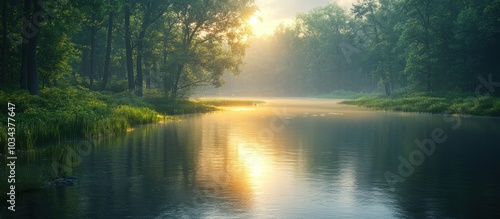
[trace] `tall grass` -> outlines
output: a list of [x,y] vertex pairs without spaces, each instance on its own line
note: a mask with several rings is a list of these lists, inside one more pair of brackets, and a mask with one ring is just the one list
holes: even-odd
[[[33,149],[35,145],[60,141],[60,140],[78,138],[85,136],[91,136],[121,132],[125,131],[133,125],[157,122],[159,113],[149,108],[130,105],[120,105],[117,99],[110,98],[105,95],[83,89],[70,88],[64,90],[56,88],[41,89],[39,97],[31,95],[26,92],[19,91],[9,94],[0,91],[0,107],[0,121],[7,121],[7,101],[15,104],[16,145],[18,149]],[[6,132],[6,125],[0,126],[0,141],[6,150],[7,135]]]
[[[43,188],[47,186],[51,180],[51,170],[50,163],[45,163],[38,165],[36,160],[43,159],[55,160],[61,157],[72,147],[67,145],[44,147],[43,145],[73,139],[124,132],[132,126],[137,125],[157,122],[161,120],[174,119],[163,114],[178,114],[208,112],[218,110],[218,106],[253,105],[257,103],[250,101],[202,100],[192,100],[186,99],[172,100],[159,95],[151,95],[144,97],[139,97],[127,92],[117,94],[92,92],[84,88],[69,88],[65,89],[53,88],[47,88],[40,91],[39,96],[34,96],[25,91],[18,91],[7,93],[0,90],[0,143],[3,147],[3,153],[7,152],[8,133],[7,126],[7,102],[15,103],[15,133],[17,154],[27,154],[21,158],[29,165],[20,165],[16,167],[16,191],[23,191]],[[5,168],[0,168],[0,176],[6,180],[8,174]],[[8,192],[3,185],[0,189],[0,197]],[[0,156],[0,160],[5,159],[4,155]]]
[[39,96],[34,96],[25,91],[18,91],[7,93],[0,91],[0,123],[0,143],[7,151],[7,131],[6,127],[7,117],[7,102],[15,103],[16,148],[24,150],[34,149],[37,145],[57,142],[62,140],[75,139],[87,136],[105,135],[114,133],[125,132],[130,126],[157,122],[163,119],[173,119],[160,114],[172,115],[196,113],[202,113],[219,110],[221,106],[232,106],[255,105],[262,102],[243,100],[232,100],[202,99],[198,100],[184,99],[171,100],[158,93],[150,94],[144,97],[138,97],[128,92],[116,94],[93,92],[85,88],[78,87],[65,89],[55,88],[46,88],[41,90]]

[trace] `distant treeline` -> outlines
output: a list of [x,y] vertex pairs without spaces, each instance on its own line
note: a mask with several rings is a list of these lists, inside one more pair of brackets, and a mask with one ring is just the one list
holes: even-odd
[[492,92],[491,88],[500,85],[500,68],[500,0],[448,0],[444,1],[424,0],[361,0],[347,11],[334,4],[314,9],[307,13],[298,15],[292,25],[281,25],[272,36],[255,39],[247,55],[245,70],[240,79],[235,79],[232,90],[257,88],[264,93],[296,96],[327,93],[340,89],[366,92],[379,91],[389,95],[396,92],[435,92],[439,91],[474,92],[479,87],[481,93]]

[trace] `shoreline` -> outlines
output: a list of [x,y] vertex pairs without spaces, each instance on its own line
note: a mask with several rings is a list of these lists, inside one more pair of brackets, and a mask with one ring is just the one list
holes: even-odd
[[369,108],[371,109],[404,112],[431,113],[434,114],[449,114],[469,116],[496,117],[496,118],[500,117],[500,98],[486,95],[484,96],[471,97],[466,94],[448,93],[418,93],[416,94],[406,94],[394,95],[389,97],[385,96],[365,96],[360,98],[349,100],[345,100],[339,103],[342,104]]
[[[97,137],[125,133],[137,126],[178,120],[177,115],[197,113],[206,113],[221,110],[225,107],[240,106],[252,106],[262,103],[261,101],[246,100],[202,99],[184,99],[170,100],[160,95],[145,95],[140,98],[127,93],[109,94],[79,89],[69,89],[49,88],[41,91],[39,96],[33,96],[25,92],[19,92],[9,93],[0,91],[0,102],[13,102],[17,105],[16,114],[16,152],[40,152],[42,156],[52,156],[49,154],[43,155],[48,145],[57,145],[69,141],[83,141]],[[66,177],[65,172],[57,172],[61,175],[54,175],[52,168],[48,166],[30,166],[18,165],[16,169],[16,181],[15,190],[16,194],[47,188],[60,178]],[[8,148],[6,143],[8,138],[6,127],[2,125],[0,139],[3,149],[0,153],[2,159],[6,159]],[[71,151],[76,151],[78,155],[85,154],[78,150],[83,148],[67,148],[58,146],[54,149],[67,154]],[[5,198],[9,188],[1,188],[0,189],[0,197]],[[7,113],[0,109],[0,119],[7,121]],[[3,167],[0,174],[3,179],[7,179],[8,172]]]

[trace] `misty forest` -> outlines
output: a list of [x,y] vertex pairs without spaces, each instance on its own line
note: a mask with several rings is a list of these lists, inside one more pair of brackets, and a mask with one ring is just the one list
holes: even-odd
[[[277,217],[282,218],[447,218],[500,217],[494,203],[500,194],[499,161],[500,119],[500,0],[363,0],[341,1],[215,0],[1,0],[0,104],[0,160],[8,166],[0,171],[0,177],[8,182],[0,187],[2,201],[0,213],[8,218],[115,218],[134,217],[157,218],[222,218],[226,217],[249,218]],[[265,34],[261,32],[273,14],[309,4],[311,6],[280,22]]]

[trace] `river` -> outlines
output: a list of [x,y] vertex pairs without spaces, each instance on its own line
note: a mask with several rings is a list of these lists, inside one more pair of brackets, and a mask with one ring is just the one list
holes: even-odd
[[[22,218],[474,218],[481,217],[500,218],[499,198],[500,194],[500,119],[494,118],[377,111],[338,104],[338,100],[315,99],[265,99],[266,103],[258,106],[229,108],[224,111],[205,114],[185,115],[178,121],[136,127],[128,133],[73,143],[83,145],[93,144],[93,148],[82,146],[78,154],[78,162],[73,164],[71,174],[79,178],[76,185],[27,192],[16,195],[16,213],[10,213],[3,204],[0,214]],[[37,158],[20,165],[40,165],[53,163],[53,158]]]

